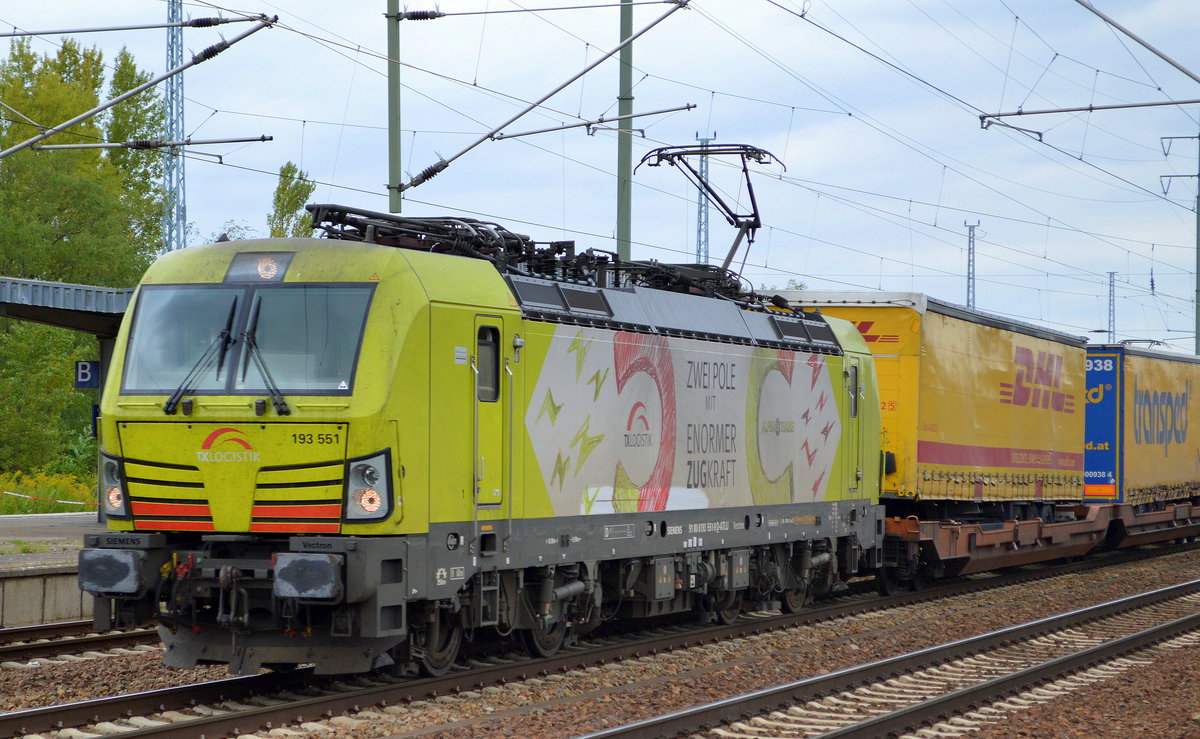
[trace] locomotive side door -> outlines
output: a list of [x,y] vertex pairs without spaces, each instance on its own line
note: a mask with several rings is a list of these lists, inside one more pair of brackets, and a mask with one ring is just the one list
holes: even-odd
[[856,498],[863,478],[862,461],[862,440],[860,416],[860,407],[862,399],[862,383],[859,357],[845,355],[844,377],[847,400],[845,419],[845,428],[843,438],[846,451],[846,489]]
[[500,316],[477,315],[475,319],[475,336],[472,348],[471,363],[473,384],[473,428],[474,490],[475,504],[479,513],[488,510],[504,510],[508,493],[507,487],[509,434],[508,416],[511,399],[511,377],[503,348],[504,322]]

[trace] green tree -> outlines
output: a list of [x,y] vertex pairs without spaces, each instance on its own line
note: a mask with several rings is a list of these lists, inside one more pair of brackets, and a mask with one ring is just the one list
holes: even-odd
[[[96,358],[95,342],[70,331],[27,322],[5,321],[0,326],[0,472],[51,470],[90,476],[94,473],[96,461],[95,443],[90,441],[91,405],[96,399],[96,391],[80,391],[73,388],[73,369],[75,360]],[[85,434],[90,440],[81,445],[78,438]]]
[[[157,251],[159,234],[152,222],[161,214],[161,198],[152,183],[155,166],[138,157],[157,159],[156,152],[99,149],[42,151],[25,150],[0,161],[0,275],[112,286],[131,286]],[[68,38],[55,55],[35,56],[28,40],[14,41],[7,59],[0,62],[0,100],[7,106],[0,120],[0,147],[7,148],[36,134],[39,126],[52,126],[99,105],[105,70],[99,49],[86,49]],[[111,109],[106,117],[89,119],[48,138],[44,143],[95,143],[111,135],[161,130],[161,106],[138,96]],[[127,53],[118,56],[112,89],[128,88],[143,78]]]
[[268,214],[267,220],[270,238],[309,236],[312,230],[311,215],[302,209],[316,187],[316,183],[308,179],[308,175],[289,160],[280,169],[279,180],[274,193],[272,212]]
[[[107,150],[108,160],[122,177],[122,201],[128,215],[133,243],[137,245],[139,260],[149,261],[160,247],[162,239],[162,211],[165,206],[165,194],[162,187],[163,161],[161,153],[156,150],[122,148]],[[164,129],[165,107],[162,98],[148,92],[137,95],[106,111],[103,120],[107,142],[124,143],[159,138]],[[107,96],[113,98],[149,81],[151,77],[149,72],[138,69],[132,56],[125,48],[117,54]]]
[[[155,151],[86,149],[40,151],[25,149],[0,161],[0,276],[125,287],[134,284],[159,248],[161,203],[159,153]],[[73,361],[97,356],[95,341],[89,336],[61,329],[0,319],[0,471],[50,470],[92,475],[95,465],[95,445],[90,439],[90,407],[97,393],[73,389]],[[100,51],[65,38],[55,54],[36,55],[28,40],[14,41],[0,65],[0,148],[5,149],[98,105],[108,76],[108,98],[149,80],[126,51],[118,54],[110,75]],[[162,104],[151,90],[46,139],[44,144],[87,143],[157,137],[162,127]]]

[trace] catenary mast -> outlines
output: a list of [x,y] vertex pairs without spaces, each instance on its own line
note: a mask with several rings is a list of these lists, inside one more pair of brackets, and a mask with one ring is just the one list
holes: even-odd
[[[180,249],[185,246],[186,226],[186,208],[184,162],[181,150],[177,147],[166,147],[163,151],[163,184],[165,196],[162,224],[162,252]],[[169,141],[180,141],[184,140],[183,73],[172,76],[166,80],[164,140]],[[183,64],[182,26],[176,25],[167,28],[167,50],[166,67],[169,71]],[[182,0],[167,0],[168,23],[180,23],[183,19]]]

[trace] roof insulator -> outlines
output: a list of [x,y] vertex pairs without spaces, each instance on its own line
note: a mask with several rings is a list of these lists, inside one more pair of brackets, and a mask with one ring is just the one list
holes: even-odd
[[408,11],[398,14],[397,20],[430,20],[444,17],[445,13],[438,11],[430,11]]

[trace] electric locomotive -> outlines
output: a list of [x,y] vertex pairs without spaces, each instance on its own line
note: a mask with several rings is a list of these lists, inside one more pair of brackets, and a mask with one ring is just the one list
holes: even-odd
[[79,584],[94,595],[98,625],[158,622],[168,664],[226,663],[235,674],[312,662],[320,673],[354,672],[413,662],[432,675],[450,670],[463,642],[519,638],[533,654],[550,655],[572,636],[609,621],[693,612],[710,619],[732,620],[743,606],[799,608],[813,595],[838,589],[849,576],[879,568],[884,534],[880,411],[874,361],[862,336],[850,323],[749,295],[732,274],[714,268],[625,261],[566,242],[539,243],[494,224],[459,218],[416,219],[332,206],[309,206],[326,238],[228,241],[165,254],[145,273],[120,331],[102,400],[100,485],[108,532],[90,536],[80,555]]

